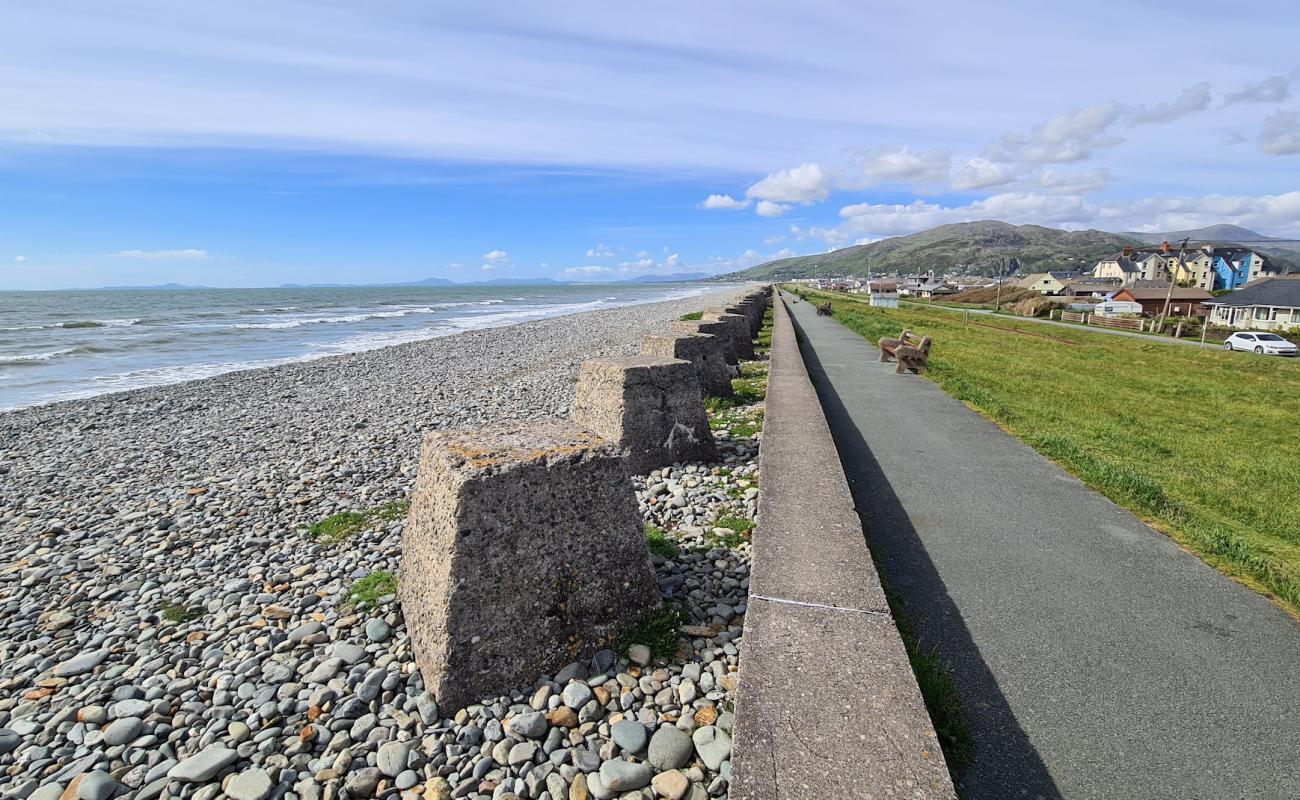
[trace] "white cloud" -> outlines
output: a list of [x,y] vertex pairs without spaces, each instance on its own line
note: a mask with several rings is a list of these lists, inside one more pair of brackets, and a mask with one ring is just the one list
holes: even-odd
[[21,255],[14,257],[14,263],[25,263],[28,259],[26,256]]
[[750,204],[750,200],[738,200],[732,197],[728,194],[710,194],[701,205],[706,209],[726,209],[730,210],[747,208]]
[[490,272],[498,269],[507,268],[514,268],[507,251],[496,249],[484,254],[482,258],[484,262],[481,267],[481,271]]
[[852,158],[852,176],[849,182],[854,188],[882,183],[903,183],[928,185],[945,183],[948,179],[952,157],[944,151],[919,151],[905,145],[896,147],[879,147],[860,151]]
[[1030,131],[1027,135],[1007,131],[986,149],[985,156],[991,160],[1002,162],[1056,163],[1074,162],[1089,159],[1097,150],[1114,146],[1124,141],[1108,131],[1119,118],[1119,107],[1113,102],[1099,102],[1077,110],[1054,114]]
[[1143,107],[1136,110],[1132,117],[1134,124],[1149,124],[1169,122],[1208,108],[1212,99],[1210,82],[1201,82],[1185,87],[1173,101],[1160,103],[1150,107]]
[[576,279],[589,278],[598,276],[614,274],[615,270],[611,267],[595,265],[584,265],[586,266],[570,267],[563,270],[562,275],[567,278]]
[[783,216],[790,207],[767,200],[760,200],[755,207],[755,213],[759,216],[773,218]]
[[746,191],[746,197],[780,203],[799,203],[806,204],[826,199],[830,192],[830,175],[816,162],[808,162],[797,167],[772,173],[749,187]]
[[148,260],[193,260],[206,259],[210,257],[206,250],[196,249],[176,249],[147,251],[139,249],[121,250],[112,256],[119,258],[126,258]]
[[596,247],[588,249],[586,255],[589,258],[606,258],[614,256],[614,251],[603,243],[599,243]]
[[1289,155],[1300,154],[1300,115],[1294,110],[1285,111],[1279,110],[1265,119],[1258,141],[1261,152],[1276,155]]
[[1081,171],[1071,171],[1048,167],[1039,172],[1037,180],[1039,187],[1052,194],[1081,194],[1101,191],[1109,185],[1109,172],[1105,167]]
[[1227,95],[1224,100],[1224,106],[1240,103],[1275,103],[1285,101],[1290,95],[1289,81],[1283,76],[1271,76],[1257,83],[1247,85],[1238,90]]
[[664,268],[675,269],[680,265],[681,261],[680,255],[677,253],[672,253],[666,257],[663,263]]
[[976,157],[968,160],[958,171],[952,180],[951,187],[957,190],[966,190],[990,188],[1007,184],[1016,180],[1016,171],[1004,164],[1000,164],[981,157]]

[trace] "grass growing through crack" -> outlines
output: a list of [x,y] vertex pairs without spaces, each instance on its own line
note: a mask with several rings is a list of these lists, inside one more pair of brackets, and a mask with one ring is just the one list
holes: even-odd
[[1213,567],[1277,599],[1295,615],[1300,612],[1300,484],[1300,435],[1294,422],[1300,418],[1300,366],[1295,360],[1252,356],[998,318],[966,326],[961,316],[944,311],[876,308],[842,295],[802,292],[812,302],[832,301],[835,320],[872,342],[905,328],[935,341],[928,377],[950,394],[978,410],[1107,497],[1154,523]]
[[645,528],[648,546],[651,553],[666,559],[676,558],[680,551],[679,547],[659,528],[650,524],[646,524]]
[[690,623],[691,619],[689,611],[684,605],[676,603],[665,603],[659,607],[645,613],[626,629],[619,640],[617,652],[623,655],[632,644],[642,644],[650,649],[653,658],[670,658],[677,652],[682,627]]
[[380,570],[371,573],[353,583],[348,592],[348,604],[353,606],[364,605],[371,607],[377,606],[380,598],[397,593],[397,579],[390,571]]

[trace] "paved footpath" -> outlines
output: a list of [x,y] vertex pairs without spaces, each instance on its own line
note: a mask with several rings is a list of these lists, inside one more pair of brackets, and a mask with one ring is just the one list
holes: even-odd
[[802,302],[790,305],[811,376],[820,393],[871,547],[887,580],[904,601],[916,632],[950,667],[976,747],[975,759],[959,778],[963,798],[1025,798],[1300,798],[1300,624],[1261,596],[1227,579],[919,376],[898,374],[860,337]]

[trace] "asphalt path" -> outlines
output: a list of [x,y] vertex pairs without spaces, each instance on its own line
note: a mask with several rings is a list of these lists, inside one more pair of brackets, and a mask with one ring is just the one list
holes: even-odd
[[923,647],[936,649],[958,686],[964,719],[976,745],[973,761],[957,777],[964,798],[1300,798],[1300,624],[1265,598],[1231,581],[919,376],[896,374],[862,338],[800,301],[790,306],[809,372],[819,391],[872,550],[886,579],[901,598]]

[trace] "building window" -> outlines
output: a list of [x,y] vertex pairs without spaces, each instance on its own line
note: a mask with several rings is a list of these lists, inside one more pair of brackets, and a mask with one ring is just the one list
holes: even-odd
[[1268,319],[1269,309],[1265,307],[1256,307],[1254,311],[1254,318],[1258,320],[1264,320]]

